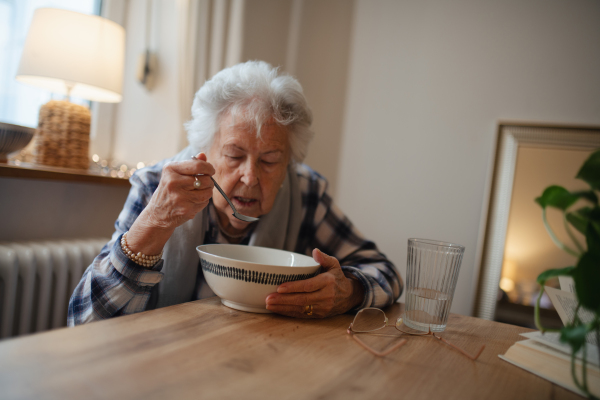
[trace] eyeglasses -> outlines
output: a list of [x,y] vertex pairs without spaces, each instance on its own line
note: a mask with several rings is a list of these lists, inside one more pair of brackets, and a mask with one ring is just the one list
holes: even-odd
[[410,328],[404,323],[403,314],[399,317],[394,325],[388,325],[388,319],[384,312],[377,308],[366,308],[359,311],[348,328],[347,333],[360,345],[368,351],[377,356],[382,357],[387,355],[406,344],[407,340],[403,339],[390,348],[382,352],[377,351],[373,349],[356,336],[355,333],[370,333],[388,327],[394,327],[399,331],[408,335],[421,336],[431,336],[436,339],[453,348],[472,360],[476,360],[480,356],[486,345],[482,345],[478,352],[474,355],[470,355],[464,350],[432,332],[430,326],[428,327],[429,331],[425,332]]

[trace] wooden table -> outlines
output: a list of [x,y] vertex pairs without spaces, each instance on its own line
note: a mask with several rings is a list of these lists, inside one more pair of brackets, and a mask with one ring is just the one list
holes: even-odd
[[[473,362],[446,345],[429,337],[411,337],[403,348],[382,359],[368,353],[347,335],[346,330],[354,316],[343,315],[323,320],[299,320],[276,315],[245,313],[222,306],[217,297],[73,328],[68,328],[0,342],[0,399],[28,398],[79,399],[86,398],[127,399],[131,398],[184,399],[214,398],[219,399],[302,399],[382,399],[391,398],[424,399],[582,399],[577,395],[499,359],[497,354],[502,354],[528,329],[452,314],[443,337],[473,352],[484,341],[487,347],[477,361]],[[360,335],[364,340],[381,350],[398,341],[395,328],[386,328],[382,335]],[[400,314],[402,305],[397,304],[385,310],[390,319]]]

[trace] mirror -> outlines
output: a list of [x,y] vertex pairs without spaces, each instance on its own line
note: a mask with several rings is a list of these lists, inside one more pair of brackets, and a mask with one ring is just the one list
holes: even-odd
[[[535,300],[538,289],[535,279],[540,272],[550,268],[572,265],[575,259],[555,247],[544,228],[540,208],[534,201],[550,184],[558,184],[570,190],[587,187],[574,178],[583,162],[592,151],[600,147],[600,127],[551,126],[517,123],[501,123],[498,127],[497,146],[483,244],[480,254],[479,276],[474,316],[490,320],[495,319],[519,325],[528,325],[523,318],[533,320],[532,299]],[[549,216],[550,224],[559,231],[562,227],[562,219],[559,213]],[[552,313],[546,313],[547,318],[553,319]]]

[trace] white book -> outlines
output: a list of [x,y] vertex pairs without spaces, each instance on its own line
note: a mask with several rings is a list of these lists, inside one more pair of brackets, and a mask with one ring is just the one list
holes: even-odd
[[[560,333],[556,332],[547,332],[543,333],[538,331],[519,334],[522,336],[544,344],[557,350],[567,354],[570,356],[571,352],[571,346],[560,341]],[[588,363],[600,367],[600,361],[598,351],[598,346],[588,343],[586,345],[586,359]],[[582,360],[583,356],[583,349],[576,354],[578,359]]]
[[[545,291],[548,295],[562,322],[565,326],[573,321],[578,301],[575,293],[545,286]],[[594,318],[594,313],[581,306],[577,313],[580,320],[584,323],[591,322]],[[590,332],[586,337],[586,341],[588,345],[598,346],[598,344],[595,332]]]
[[[499,355],[500,358],[530,372],[581,395],[584,395],[576,386],[572,376],[571,367],[571,349],[570,345],[560,342],[560,333],[554,332],[544,332],[536,331],[520,334],[528,339],[517,342],[503,355]],[[560,282],[562,288],[568,290],[560,290],[545,286],[545,290],[565,326],[573,320],[577,304],[577,300],[572,281],[567,279]],[[596,396],[600,396],[600,359],[598,351],[598,345],[594,332],[586,336],[586,353],[588,390]],[[582,382],[583,348],[576,355],[576,369],[579,382]],[[584,323],[593,319],[593,313],[581,307],[577,315]]]
[[[534,339],[527,339],[516,343],[510,347],[504,355],[499,355],[500,358],[525,370],[581,395],[585,395],[577,387],[574,382],[571,373],[571,361],[570,352],[566,352],[558,350]],[[600,370],[595,364],[587,363],[587,374],[588,390],[596,396],[600,396]],[[576,362],[579,381],[581,382],[582,361],[578,359]]]

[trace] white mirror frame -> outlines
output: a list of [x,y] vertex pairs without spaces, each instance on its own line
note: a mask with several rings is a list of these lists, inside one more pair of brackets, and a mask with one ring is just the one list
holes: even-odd
[[593,150],[600,147],[600,127],[587,127],[531,124],[521,123],[499,123],[498,133],[492,184],[483,244],[479,268],[479,279],[474,314],[478,318],[493,320],[495,313],[499,283],[501,276],[507,230],[518,149],[524,147],[562,149]]

